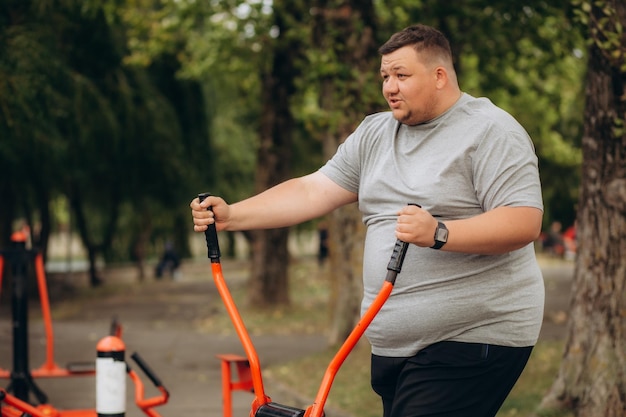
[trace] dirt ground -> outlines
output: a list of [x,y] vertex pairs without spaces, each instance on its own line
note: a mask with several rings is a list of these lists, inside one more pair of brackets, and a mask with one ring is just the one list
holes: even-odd
[[[55,316],[53,323],[56,363],[62,367],[71,362],[95,360],[97,342],[108,334],[112,318],[117,317],[123,327],[123,337],[129,359],[131,352],[138,352],[163,382],[171,395],[169,403],[154,409],[164,417],[206,417],[222,415],[220,362],[215,355],[222,353],[243,353],[239,340],[235,334],[206,334],[193,325],[196,317],[217,314],[222,303],[212,281],[209,262],[184,262],[179,280],[147,278],[141,286],[130,284],[124,292],[116,292],[79,303],[63,303],[61,288],[87,281],[79,274],[50,278],[50,297]],[[546,305],[544,325],[540,337],[543,341],[564,338],[573,267],[573,263],[542,258],[541,263],[546,285]],[[298,335],[254,336],[253,340],[263,366],[269,366],[323,350],[327,346],[324,334]],[[95,408],[95,378],[84,377],[36,379],[36,383],[48,396],[52,405],[59,410]],[[32,300],[29,327],[29,358],[31,370],[42,365],[45,357],[45,334],[36,300]],[[10,298],[4,293],[0,299],[0,355],[0,369],[10,370],[12,362],[12,335]],[[266,391],[276,402],[304,408],[309,402],[277,381],[264,379]],[[247,274],[246,264],[224,261],[223,267],[229,286],[245,285]],[[251,393],[236,391],[233,398],[233,415],[244,416],[250,414]],[[125,268],[105,276],[106,282],[131,283],[136,281],[136,270]],[[144,415],[133,403],[132,383],[128,381],[127,417],[139,417]],[[147,378],[143,377],[148,397],[156,394]],[[327,410],[328,417],[345,417],[335,410]],[[9,381],[0,381],[0,386],[6,387]],[[128,358],[131,367],[141,373]]]

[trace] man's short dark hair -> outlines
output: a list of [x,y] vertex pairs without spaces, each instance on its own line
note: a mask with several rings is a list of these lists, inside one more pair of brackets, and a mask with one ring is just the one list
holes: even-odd
[[417,24],[408,27],[392,35],[387,42],[379,48],[380,55],[386,55],[406,46],[413,46],[418,53],[424,52],[450,60],[452,63],[452,54],[449,42],[445,36],[441,32],[434,28],[423,24]]

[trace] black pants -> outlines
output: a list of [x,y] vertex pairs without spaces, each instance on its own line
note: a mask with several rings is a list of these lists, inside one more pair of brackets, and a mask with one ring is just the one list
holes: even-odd
[[494,417],[521,374],[532,351],[532,347],[524,347],[518,348],[481,344],[454,342],[439,342],[422,350],[412,357],[404,358],[385,357],[372,355],[371,370],[371,382],[373,390],[383,399],[384,417]]

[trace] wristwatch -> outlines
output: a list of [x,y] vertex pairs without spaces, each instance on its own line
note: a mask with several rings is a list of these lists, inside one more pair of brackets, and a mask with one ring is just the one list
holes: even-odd
[[440,222],[438,222],[437,228],[436,228],[434,236],[435,243],[431,248],[435,249],[439,249],[444,246],[447,242],[448,236],[448,230],[444,223]]

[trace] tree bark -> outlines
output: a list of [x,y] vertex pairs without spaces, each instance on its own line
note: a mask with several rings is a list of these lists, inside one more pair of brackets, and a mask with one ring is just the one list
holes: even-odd
[[[291,174],[291,165],[294,128],[294,120],[290,105],[290,100],[294,93],[294,82],[299,73],[298,68],[302,46],[297,37],[288,33],[297,29],[288,26],[290,21],[300,21],[299,11],[296,6],[274,2],[275,23],[280,32],[273,44],[271,64],[267,72],[261,72],[262,92],[262,113],[260,127],[260,144],[257,156],[256,183],[256,192],[260,192],[288,179]],[[256,231],[250,234],[252,238],[252,266],[248,296],[249,303],[254,306],[261,307],[279,304],[288,305],[290,301],[288,282],[288,271],[289,259],[287,246],[289,229],[280,229]]]
[[288,274],[289,256],[287,242],[289,229],[271,229],[252,232],[252,264],[248,298],[251,305],[259,308],[278,305],[290,305]]
[[[583,143],[583,177],[579,202],[578,223],[578,250],[568,326],[568,334],[560,370],[556,380],[541,404],[540,409],[564,409],[573,411],[577,417],[621,417],[626,415],[626,256],[626,141],[626,135],[621,127],[626,119],[626,73],[619,70],[624,60],[616,62],[595,43],[590,47],[589,68],[586,83],[586,101]],[[613,2],[622,25],[626,25],[626,7],[623,2]],[[594,7],[590,17],[591,26],[600,19],[599,10]]]

